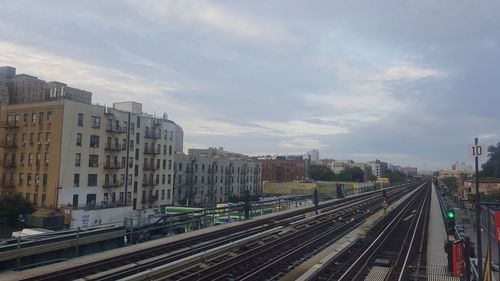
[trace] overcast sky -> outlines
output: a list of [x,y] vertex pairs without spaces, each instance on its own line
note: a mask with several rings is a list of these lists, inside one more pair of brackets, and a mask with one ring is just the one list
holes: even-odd
[[450,166],[456,160],[467,161],[467,146],[477,136],[484,145],[500,142],[500,1],[331,1],[172,1],[154,0],[120,1],[12,1],[0,0],[0,65],[16,66],[18,73],[31,74],[50,81],[56,80],[93,92],[93,102],[109,105],[117,101],[134,100],[142,103],[145,111],[160,114],[167,112],[170,118],[182,126],[185,134],[185,147],[221,146],[230,151],[252,154],[273,153],[302,153],[314,148],[320,149],[321,157],[361,160],[383,159],[393,163],[430,169]]

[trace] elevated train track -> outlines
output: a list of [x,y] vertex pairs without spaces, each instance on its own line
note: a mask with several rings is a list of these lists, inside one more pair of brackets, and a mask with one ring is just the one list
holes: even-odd
[[[193,277],[209,280],[225,279],[229,276],[240,276],[249,280],[262,277],[264,281],[270,273],[269,261],[273,261],[273,268],[291,268],[305,257],[312,255],[354,227],[370,213],[381,207],[381,190],[320,204],[320,214],[311,218],[307,214],[314,213],[314,206],[295,209],[249,221],[216,227],[197,233],[193,232],[182,235],[164,244],[157,243],[153,246],[148,246],[148,243],[138,245],[133,249],[122,248],[116,253],[100,258],[91,259],[65,267],[54,265],[52,269],[46,268],[37,272],[37,269],[23,275],[17,280],[71,280],[79,278],[83,280],[114,280],[136,274],[143,274],[149,280],[154,269],[169,264],[187,260],[195,255],[211,254],[211,256],[205,256],[195,264],[180,266],[158,276],[159,280],[187,280]],[[386,189],[389,197],[397,198],[417,185],[413,183],[404,186]],[[252,260],[252,271],[240,266]],[[223,271],[224,265],[230,264],[231,273]],[[288,244],[293,245],[304,245],[299,248],[295,247],[280,248]],[[246,255],[252,252],[259,253],[247,260]],[[279,270],[271,274],[278,276],[282,274]],[[212,252],[219,247],[221,252]],[[221,249],[225,247],[233,247],[230,249]],[[296,255],[302,257],[295,260]],[[210,269],[210,276],[206,270]],[[236,241],[241,243],[233,245]],[[135,276],[140,280],[141,276]]]
[[389,214],[362,239],[355,242],[345,249],[341,253],[324,264],[317,270],[300,280],[340,280],[344,281],[359,280],[415,280],[427,280],[426,273],[426,240],[430,206],[430,184],[426,183],[424,187],[408,200],[408,204],[402,204]]

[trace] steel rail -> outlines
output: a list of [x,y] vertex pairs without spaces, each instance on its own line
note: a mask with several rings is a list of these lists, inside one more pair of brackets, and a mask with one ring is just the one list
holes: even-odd
[[[241,264],[243,261],[258,257],[269,251],[289,242],[294,239],[297,239],[297,234],[293,234],[296,236],[289,239],[291,240],[283,240],[283,243],[277,243],[277,241],[273,241],[271,246],[265,245],[259,248],[259,252],[254,248],[252,255],[248,256],[242,261],[241,256],[233,257],[232,262],[224,261],[218,264],[219,270],[215,270],[214,267],[210,267],[199,272],[195,272],[187,275],[178,280],[190,280],[194,279],[201,280],[218,280],[222,276],[216,277],[217,274],[222,274],[229,269],[235,266],[235,264]],[[350,212],[356,213],[359,209],[368,204],[377,205],[380,201],[381,198],[375,197],[366,199],[361,202],[356,202],[356,205],[350,207]],[[335,209],[319,215],[314,219],[318,219],[325,215],[331,215],[339,211],[339,209]],[[346,225],[351,225],[353,222],[349,222],[344,225],[340,227],[343,231]],[[166,279],[176,279],[172,275],[164,277]],[[340,229],[335,229],[326,234],[331,234]],[[297,252],[306,248],[307,247],[298,247]],[[319,225],[317,229],[325,228],[325,225]],[[314,237],[312,241],[320,241],[320,239]],[[307,231],[311,232],[317,228],[312,229],[307,229]],[[323,234],[322,238],[328,236]],[[309,242],[305,245],[309,246]],[[364,217],[367,214],[363,214]],[[264,249],[261,252],[260,249]]]
[[416,224],[415,228],[414,228],[410,243],[408,247],[408,251],[407,252],[403,263],[401,267],[401,271],[398,278],[398,281],[402,281],[409,261],[410,254],[412,254],[411,250],[416,239],[416,235],[418,230],[418,226],[419,226],[421,221],[422,213],[424,213],[424,210],[427,205],[426,202],[428,202],[428,200],[430,192],[426,192],[425,198],[421,208],[420,209],[419,215]]
[[[114,256],[101,260],[92,261],[62,270],[41,274],[35,277],[28,277],[20,280],[58,280],[86,276],[103,270],[107,268],[114,268],[122,265],[126,266],[134,263],[134,261],[139,261],[152,256],[161,254],[195,244],[202,243],[208,243],[218,237],[223,236],[230,235],[239,231],[246,231],[254,227],[259,227],[263,230],[270,229],[276,226],[283,225],[283,221],[298,216],[302,216],[307,213],[314,211],[314,207],[307,207],[291,211],[284,214],[279,214],[269,218],[258,219],[241,224],[236,225],[232,227],[178,240],[177,241],[154,247],[145,247],[143,249],[128,253]],[[374,197],[379,196],[382,191],[378,190],[334,201],[321,204],[319,208],[326,211],[329,207],[335,207],[348,205],[353,201],[370,196]],[[396,190],[400,187],[409,187],[413,184],[392,187],[385,190]]]
[[[366,266],[368,261],[375,255],[387,240],[410,209],[412,205],[416,202],[417,198],[421,197],[424,189],[422,185],[417,193],[409,199],[409,203],[403,206],[403,207],[391,221],[386,225],[382,231],[370,244],[345,272],[342,274],[338,280],[344,281],[348,281],[355,280],[362,274],[363,270]],[[352,276],[354,273],[354,277]]]

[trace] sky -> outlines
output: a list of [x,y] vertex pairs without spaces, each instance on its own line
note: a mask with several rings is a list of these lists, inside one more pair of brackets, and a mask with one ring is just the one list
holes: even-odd
[[184,129],[185,148],[222,147],[226,150],[254,155],[279,153],[288,154],[303,153],[314,148],[319,149],[321,158],[350,159],[362,161],[381,159],[395,164],[416,166],[422,169],[446,168],[456,161],[468,161],[468,147],[476,136],[484,146],[500,142],[500,16],[500,1],[404,1],[400,0],[386,1],[297,1],[285,0],[263,1],[180,1],[158,0],[125,1],[109,0],[70,1],[58,0],[46,1],[0,0],[0,65],[12,65],[21,73],[31,74],[48,81],[56,80],[93,92],[93,102],[110,106],[113,102],[133,100],[142,103],[144,111],[160,115],[164,112]]

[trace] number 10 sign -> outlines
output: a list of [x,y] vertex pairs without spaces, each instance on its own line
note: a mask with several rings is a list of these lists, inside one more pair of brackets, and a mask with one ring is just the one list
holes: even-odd
[[480,144],[476,145],[473,144],[469,145],[469,153],[467,154],[473,158],[477,157],[480,159],[484,158],[486,155],[486,151],[484,150],[484,146]]

